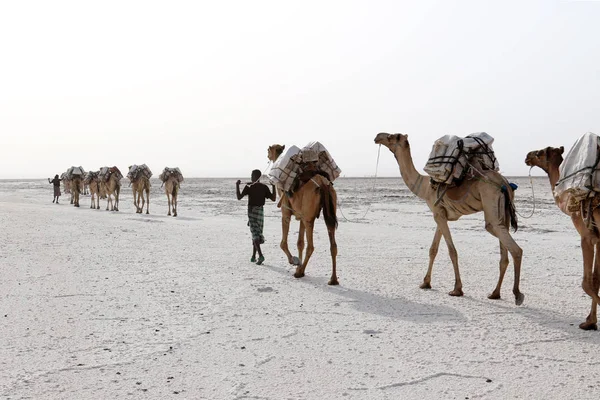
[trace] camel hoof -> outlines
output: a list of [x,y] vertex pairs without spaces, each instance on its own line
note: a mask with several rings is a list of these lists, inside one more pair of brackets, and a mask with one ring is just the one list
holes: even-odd
[[296,278],[301,278],[305,276],[305,275],[306,274],[297,272],[292,275]]
[[328,285],[339,285],[339,283],[337,279],[331,279],[328,283]]
[[579,328],[583,330],[598,330],[597,324],[596,323],[584,322],[579,325]]
[[458,297],[463,296],[463,291],[460,289],[456,289],[458,290],[454,290],[448,293],[450,294],[448,295]]
[[421,289],[430,289],[432,288],[430,283],[426,282],[423,282],[420,286]]
[[166,214],[169,216],[171,216],[171,213]]
[[175,213],[174,212],[173,217],[177,217],[177,213]]
[[149,211],[147,211],[146,214],[149,214]]
[[521,293],[517,294],[519,295],[515,295],[515,304],[518,306],[522,305],[524,301],[524,295]]
[[489,295],[488,294],[488,299],[496,300],[501,299],[501,297],[499,293],[498,294],[494,293],[493,293]]

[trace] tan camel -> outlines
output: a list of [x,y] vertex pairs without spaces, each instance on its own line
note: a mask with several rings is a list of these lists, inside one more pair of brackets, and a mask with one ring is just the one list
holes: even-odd
[[[120,172],[117,167],[114,166],[108,169],[108,178],[105,180],[100,180],[99,191],[102,198],[106,196],[107,200],[107,205],[106,210],[109,211],[109,204],[111,211],[119,211],[118,204],[119,206],[119,198],[121,186],[120,180],[122,176]],[[114,197],[114,204],[113,201],[113,195]]]
[[80,207],[79,201],[82,182],[82,179],[80,175],[73,175],[70,181],[71,191],[71,204],[72,204],[76,207]]
[[[136,213],[143,213],[143,208],[146,203],[146,214],[149,214],[149,194],[151,185],[149,179],[141,174],[135,179],[131,180],[131,184],[133,192],[133,202],[136,209]],[[146,197],[144,197],[144,192],[146,193]],[[141,201],[141,207],[139,206]]]
[[512,255],[515,275],[513,290],[516,305],[522,305],[524,297],[519,288],[522,251],[510,234],[508,229],[510,224],[516,229],[517,223],[512,203],[513,193],[508,181],[497,172],[490,170],[481,171],[481,175],[465,180],[460,186],[449,188],[440,200],[440,192],[429,184],[429,177],[420,174],[414,167],[407,135],[380,133],[375,137],[375,143],[385,145],[394,154],[399,165],[402,178],[411,192],[426,202],[432,212],[437,226],[429,253],[429,266],[421,288],[430,290],[432,269],[442,235],[446,242],[454,270],[455,278],[454,288],[449,294],[456,297],[463,295],[458,263],[458,257],[448,225],[448,221],[456,221],[462,216],[484,211],[485,229],[499,240],[500,246],[499,280],[493,292],[487,297],[491,299],[500,299],[501,287],[506,270],[509,263],[508,252]]
[[95,209],[100,209],[99,205],[100,195],[100,187],[98,175],[98,172],[94,172],[90,171],[86,177],[84,181],[85,185],[89,188],[89,192],[91,196],[91,203],[90,208]]
[[548,147],[541,150],[529,152],[526,157],[525,163],[529,166],[536,166],[545,171],[548,175],[555,202],[561,211],[570,217],[581,238],[581,246],[583,257],[583,275],[582,288],[592,299],[591,311],[585,321],[578,326],[584,330],[597,330],[597,306],[600,302],[598,294],[600,287],[600,234],[599,230],[600,222],[600,211],[598,207],[596,198],[589,199],[583,205],[582,209],[587,209],[592,205],[591,225],[589,229],[581,210],[569,211],[568,207],[571,194],[565,191],[561,196],[554,196],[554,188],[559,179],[559,167],[563,160],[564,147],[558,148]]
[[[60,178],[62,181],[64,186],[64,190],[63,190],[65,194],[70,193],[71,184],[70,179],[67,178],[67,173],[65,172],[63,173],[62,173]],[[71,204],[73,204],[72,202],[71,200]]]
[[175,217],[177,216],[177,205],[178,193],[180,188],[180,184],[177,178],[174,174],[171,174],[168,179],[164,182],[164,186],[168,201],[168,215],[171,216],[171,208],[173,213],[172,215]]
[[[320,175],[315,175],[290,197],[278,190],[282,196],[278,205],[281,209],[282,215],[282,238],[280,246],[288,258],[288,262],[293,265],[297,265],[294,277],[299,278],[304,277],[306,267],[314,249],[313,237],[314,221],[319,217],[322,209],[328,233],[330,244],[330,250],[332,261],[332,273],[328,285],[339,285],[336,270],[337,245],[335,238],[335,231],[338,225],[336,216],[337,200],[337,195],[332,183],[326,178]],[[287,241],[292,214],[300,221],[300,226],[297,243],[298,253],[298,258],[296,261],[289,250]],[[269,146],[268,155],[269,160],[273,162],[279,157],[285,147],[280,145]],[[307,243],[306,256],[302,262],[305,234]]]

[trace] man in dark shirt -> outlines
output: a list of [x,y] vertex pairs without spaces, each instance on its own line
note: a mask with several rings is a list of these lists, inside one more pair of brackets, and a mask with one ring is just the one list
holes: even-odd
[[54,193],[53,204],[56,200],[56,204],[58,204],[59,197],[61,196],[60,187],[60,183],[63,179],[59,179],[58,173],[57,175],[55,175],[54,179],[50,180],[50,178],[48,178],[48,182],[54,186]]
[[[266,199],[276,200],[276,193],[275,188],[272,184],[272,191],[268,187],[260,182],[261,171],[257,170],[253,170],[251,176],[252,182],[247,184],[241,193],[240,191],[241,180],[236,181],[236,191],[237,199],[241,200],[244,196],[248,195],[248,215],[250,230],[252,234],[253,252],[250,262],[256,262],[259,266],[265,261],[264,257],[259,244],[264,243],[263,229],[264,223],[264,212],[263,207]],[[259,256],[258,261],[256,259],[257,251]]]

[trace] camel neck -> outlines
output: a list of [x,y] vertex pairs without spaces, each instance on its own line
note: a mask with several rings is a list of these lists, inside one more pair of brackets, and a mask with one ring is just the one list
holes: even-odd
[[552,190],[553,190],[556,185],[558,181],[560,176],[559,167],[557,166],[551,166],[551,167],[548,172],[548,175]]
[[405,183],[411,192],[421,199],[426,199],[429,186],[428,181],[428,177],[420,174],[415,168],[409,146],[403,147],[397,146],[394,153],[399,166],[401,175]]

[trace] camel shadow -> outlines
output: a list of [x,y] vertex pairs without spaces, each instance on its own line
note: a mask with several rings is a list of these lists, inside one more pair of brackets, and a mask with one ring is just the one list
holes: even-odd
[[513,302],[509,300],[482,300],[466,296],[465,295],[464,299],[478,304],[483,305],[499,310],[500,313],[513,313],[524,317],[536,324],[553,331],[561,331],[567,335],[567,339],[571,339],[590,344],[597,344],[598,340],[598,331],[583,331],[577,326],[586,319],[584,314],[578,317],[570,317],[553,311],[548,309],[538,308],[527,305],[527,296],[523,306],[515,307]]
[[[300,284],[307,285],[311,285],[324,291],[346,299],[341,301],[349,304],[360,312],[422,324],[426,324],[442,322],[466,322],[468,319],[460,312],[453,308],[441,305],[424,304],[412,301],[402,297],[393,298],[342,286],[327,286],[328,278],[309,276],[304,276],[303,278],[297,279]],[[263,264],[264,267],[293,279],[293,272],[281,267]]]

